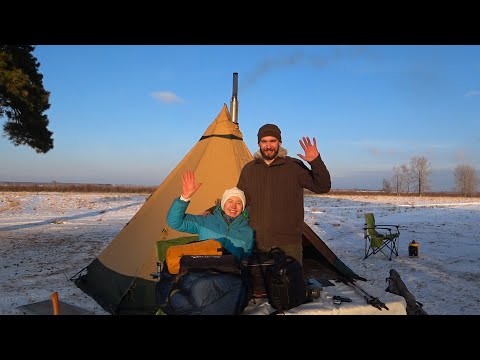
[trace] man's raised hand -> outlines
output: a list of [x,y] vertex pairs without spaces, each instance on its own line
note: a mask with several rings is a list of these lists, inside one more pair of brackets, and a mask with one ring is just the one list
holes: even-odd
[[301,146],[305,152],[305,156],[301,155],[302,154],[297,154],[300,158],[308,162],[313,161],[319,154],[317,147],[316,140],[315,136],[314,138],[313,136],[313,145],[311,142],[309,137],[303,137],[299,142]]

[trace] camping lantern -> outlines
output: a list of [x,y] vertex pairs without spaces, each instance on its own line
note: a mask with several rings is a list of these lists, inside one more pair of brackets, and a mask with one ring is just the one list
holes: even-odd
[[409,244],[408,251],[410,257],[418,257],[419,253],[419,244],[414,241],[416,240],[412,240]]

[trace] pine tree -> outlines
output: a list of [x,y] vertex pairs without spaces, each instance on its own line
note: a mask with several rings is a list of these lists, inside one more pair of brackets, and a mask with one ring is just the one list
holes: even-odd
[[15,146],[26,145],[32,148],[38,153],[46,153],[53,148],[53,133],[47,129],[49,122],[48,117],[44,113],[50,108],[49,99],[50,93],[43,88],[43,76],[39,71],[40,64],[33,55],[34,46],[26,45],[0,45],[0,119],[6,118],[6,122],[3,126],[4,134]]

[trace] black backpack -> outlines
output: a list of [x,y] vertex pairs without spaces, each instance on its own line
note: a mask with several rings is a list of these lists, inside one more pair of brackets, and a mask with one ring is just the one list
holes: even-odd
[[303,268],[300,262],[291,256],[287,255],[280,248],[273,248],[270,252],[274,260],[273,265],[267,267],[265,277],[265,284],[270,305],[280,311],[288,310],[295,307],[310,301],[306,295],[306,285],[303,272]]

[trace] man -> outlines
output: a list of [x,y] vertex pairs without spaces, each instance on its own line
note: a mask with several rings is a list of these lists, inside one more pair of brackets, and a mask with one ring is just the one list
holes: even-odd
[[265,124],[258,130],[258,140],[259,150],[254,155],[254,159],[243,167],[240,176],[237,187],[245,192],[247,205],[250,209],[250,224],[256,231],[256,247],[262,251],[267,251],[274,247],[279,247],[288,255],[292,256],[302,263],[303,257],[302,234],[302,227],[304,220],[304,188],[317,193],[327,193],[331,188],[331,181],[330,174],[318,152],[315,138],[313,138],[313,145],[308,137],[304,137],[299,142],[306,155],[296,154],[311,165],[311,170],[300,160],[287,156],[287,151],[281,147],[282,140],[280,128],[273,124]]

